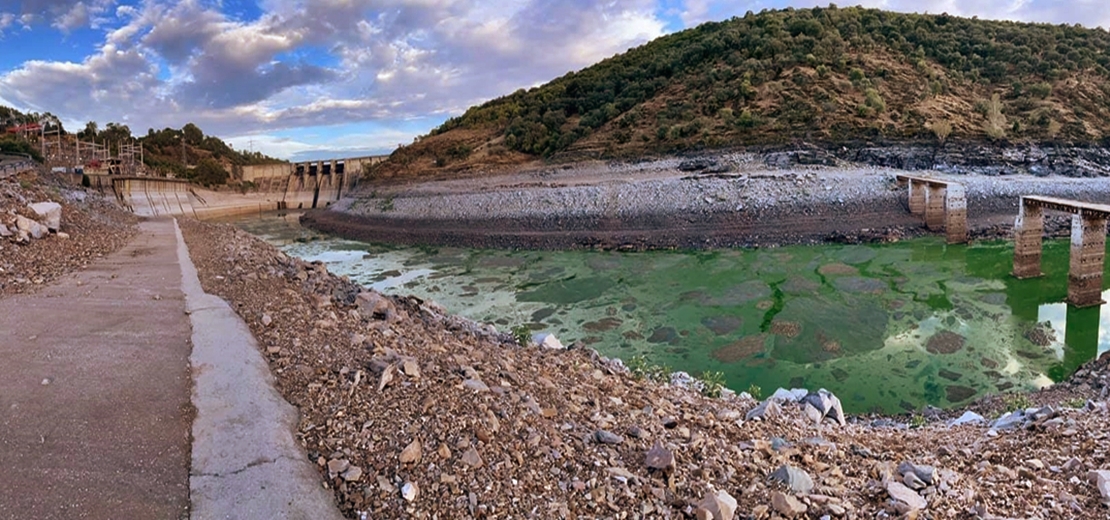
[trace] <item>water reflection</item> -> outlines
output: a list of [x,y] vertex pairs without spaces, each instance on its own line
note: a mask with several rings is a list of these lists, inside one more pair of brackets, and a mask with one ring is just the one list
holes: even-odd
[[[1053,347],[1059,363],[1051,367],[1047,375],[1055,382],[1061,381],[1089,360],[1096,358],[1110,349],[1110,308],[1106,305],[1095,307],[1080,308],[1064,303],[1051,303],[1038,306],[1037,316],[1038,322],[1049,323],[1057,338],[1063,338],[1063,341],[1056,341]],[[1110,298],[1110,290],[1103,291],[1103,300]]]

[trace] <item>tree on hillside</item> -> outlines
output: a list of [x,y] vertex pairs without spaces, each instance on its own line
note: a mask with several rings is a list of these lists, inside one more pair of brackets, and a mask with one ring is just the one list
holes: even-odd
[[80,139],[85,139],[90,140],[94,139],[98,136],[99,130],[98,124],[94,121],[90,121],[86,123],[86,124],[84,129],[77,134]]
[[182,128],[182,132],[187,143],[194,146],[199,146],[205,137],[203,133],[194,123],[188,123]]
[[205,186],[217,185],[226,183],[228,177],[228,173],[220,163],[211,159],[205,159],[201,160],[195,168],[191,172],[190,176],[193,181]]

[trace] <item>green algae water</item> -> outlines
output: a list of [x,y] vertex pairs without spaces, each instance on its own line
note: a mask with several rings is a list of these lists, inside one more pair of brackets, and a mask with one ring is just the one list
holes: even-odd
[[284,219],[272,216],[235,222],[299,258],[324,261],[332,272],[387,293],[411,294],[438,302],[453,313],[508,329],[519,325],[556,334],[565,345],[579,340],[604,354],[628,360],[640,354],[653,363],[696,374],[706,371],[723,371],[729,386],[740,392],[755,384],[768,393],[779,387],[827,388],[839,396],[848,412],[920,410],[926,404],[944,407],[964,403],[980,394],[1046,386],[1071,374],[1078,366],[1110,348],[1110,311],[1107,306],[1078,309],[1062,303],[1066,295],[1069,242],[1045,241],[1042,278],[1020,281],[1011,276],[1013,245],[1005,241],[949,246],[940,238],[916,239],[893,244],[796,246],[766,249],[677,252],[517,251],[381,246],[323,236],[299,228],[294,215]]

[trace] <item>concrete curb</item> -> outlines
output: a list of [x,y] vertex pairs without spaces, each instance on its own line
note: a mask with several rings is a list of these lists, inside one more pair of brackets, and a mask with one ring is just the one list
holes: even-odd
[[192,429],[193,440],[190,476],[191,518],[195,520],[272,518],[325,520],[342,518],[330,494],[323,489],[317,472],[294,437],[298,422],[298,412],[275,390],[273,377],[249,329],[224,300],[203,291],[176,219],[174,223],[182,275],[182,289],[186,296],[186,309],[191,318],[193,351],[190,358],[194,381],[192,399],[196,414]]

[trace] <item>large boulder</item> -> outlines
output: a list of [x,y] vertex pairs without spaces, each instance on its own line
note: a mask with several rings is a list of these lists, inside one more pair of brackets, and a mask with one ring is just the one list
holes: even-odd
[[35,239],[41,239],[49,233],[49,229],[45,226],[34,220],[24,217],[21,215],[16,215],[16,226],[18,231]]
[[819,422],[826,417],[831,417],[841,426],[845,425],[846,421],[841,402],[833,393],[821,388],[818,392],[808,394],[803,400],[807,414],[817,422]]
[[375,291],[363,291],[356,295],[355,301],[358,311],[364,318],[371,319],[377,318],[386,320],[391,322],[398,319],[396,308],[392,301],[387,297]]
[[39,222],[46,226],[51,231],[59,231],[62,215],[62,206],[55,202],[39,202],[28,206],[38,217]]

